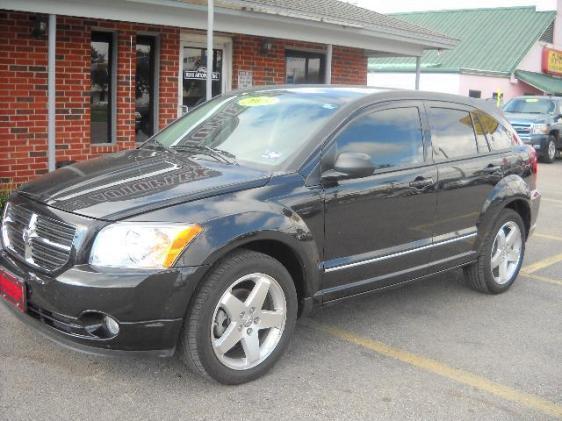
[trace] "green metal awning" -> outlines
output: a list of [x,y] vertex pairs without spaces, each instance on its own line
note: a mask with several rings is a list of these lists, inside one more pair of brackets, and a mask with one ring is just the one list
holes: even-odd
[[562,94],[562,79],[551,76],[541,73],[518,70],[514,72],[516,78],[525,83],[535,88],[548,94]]
[[[490,72],[500,76],[509,77],[532,48],[550,28],[556,17],[556,11],[537,11],[535,6],[528,7],[508,7],[399,13],[392,16],[415,25],[421,26],[459,40],[458,44],[450,50],[444,51],[435,50],[426,52],[422,55],[421,64],[423,73],[464,73],[463,68],[481,72]],[[369,58],[369,72],[415,72],[415,59],[411,57],[388,57]]]

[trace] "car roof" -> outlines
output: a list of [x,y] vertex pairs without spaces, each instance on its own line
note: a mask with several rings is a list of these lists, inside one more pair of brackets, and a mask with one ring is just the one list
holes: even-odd
[[366,98],[376,102],[387,100],[427,100],[459,103],[482,108],[486,104],[484,100],[458,95],[426,91],[400,89],[358,85],[338,85],[316,84],[308,85],[289,85],[261,86],[231,92],[233,94],[263,92],[270,92],[286,90],[307,93],[316,92],[323,95],[328,95],[332,92],[341,96],[348,93],[350,97],[350,102],[364,102]]
[[260,86],[231,92],[227,95],[236,95],[246,93],[250,93],[263,92],[263,93],[287,90],[292,92],[317,93],[324,96],[329,96],[332,91],[334,96],[345,97],[347,93],[346,104],[340,111],[340,114],[353,112],[353,110],[388,101],[410,100],[419,101],[434,101],[464,105],[482,110],[500,120],[504,120],[503,112],[495,105],[483,99],[451,94],[437,92],[380,87],[360,85],[340,85],[320,84],[298,85],[290,85]]

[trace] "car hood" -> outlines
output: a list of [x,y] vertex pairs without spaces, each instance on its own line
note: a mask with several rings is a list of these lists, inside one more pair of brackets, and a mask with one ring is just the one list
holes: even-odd
[[506,112],[504,114],[507,120],[511,123],[517,122],[520,123],[543,123],[551,119],[549,116],[544,114],[520,113],[510,113]]
[[242,166],[225,164],[204,160],[195,160],[183,154],[165,150],[138,149],[108,155],[61,168],[21,187],[19,193],[55,208],[92,218],[107,220],[117,220],[160,208],[213,195],[263,186],[267,183],[270,177],[268,173]]

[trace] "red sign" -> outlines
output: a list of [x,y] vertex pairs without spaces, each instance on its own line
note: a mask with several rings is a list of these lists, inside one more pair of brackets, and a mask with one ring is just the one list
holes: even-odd
[[544,47],[542,54],[542,72],[549,74],[562,76],[562,51]]

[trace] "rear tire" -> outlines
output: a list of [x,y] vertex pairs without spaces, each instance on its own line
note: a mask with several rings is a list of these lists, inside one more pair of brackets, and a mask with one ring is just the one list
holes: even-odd
[[247,250],[240,250],[234,252],[221,261],[209,274],[203,282],[190,305],[179,344],[180,357],[191,371],[224,384],[241,384],[255,379],[265,374],[283,354],[293,333],[296,321],[298,306],[296,290],[292,278],[287,270],[279,261],[265,254]]
[[494,226],[484,237],[480,255],[476,263],[464,268],[464,273],[469,286],[478,291],[485,293],[496,294],[504,292],[513,284],[519,273],[524,258],[525,246],[525,230],[522,218],[518,213],[511,209],[506,208],[500,214]]
[[552,135],[548,137],[546,150],[542,156],[541,160],[546,163],[553,163],[555,160],[557,156],[556,138]]

